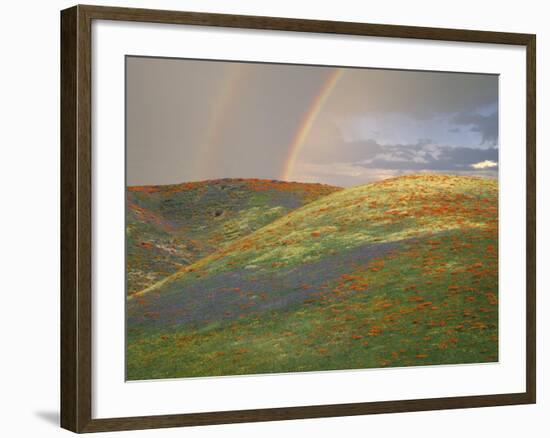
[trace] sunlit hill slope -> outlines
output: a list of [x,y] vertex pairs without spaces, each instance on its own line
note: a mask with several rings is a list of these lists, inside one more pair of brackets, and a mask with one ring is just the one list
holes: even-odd
[[467,177],[423,175],[402,177],[344,190],[328,189],[326,194],[263,223],[210,251],[134,295],[128,302],[128,378],[133,379],[261,373],[494,361],[498,359],[498,243],[498,184],[496,180]]
[[296,208],[340,189],[320,184],[303,184],[251,179],[223,179],[211,181],[193,182],[175,185],[129,187],[127,191],[126,229],[127,235],[127,274],[128,294],[133,294],[151,285],[182,267],[190,264],[230,242],[248,234]]

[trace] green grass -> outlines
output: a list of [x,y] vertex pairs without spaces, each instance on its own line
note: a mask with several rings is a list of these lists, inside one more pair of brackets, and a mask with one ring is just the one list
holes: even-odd
[[[281,309],[244,314],[239,317],[200,324],[185,324],[162,327],[145,322],[137,327],[128,327],[127,375],[130,380],[178,377],[248,374],[421,365],[489,362],[498,360],[498,186],[497,181],[463,177],[424,176],[404,177],[334,193],[300,208],[193,264],[142,298],[153,303],[165,296],[185,294],[187,285],[250,265],[254,277],[270,276],[279,269],[290,268],[299,273],[313,260],[334,258],[356,247],[384,242],[397,242],[397,247],[364,264],[350,264],[341,275],[325,278],[311,290],[309,298]],[[139,313],[139,304],[132,303],[132,312]],[[296,287],[309,287],[300,283],[298,274]]]
[[225,179],[163,186],[148,186],[128,187],[127,194],[126,233],[127,251],[127,294],[132,295],[145,289],[180,269],[193,263],[200,259],[272,222],[276,219],[303,205],[340,189],[329,185],[292,183],[251,179]]

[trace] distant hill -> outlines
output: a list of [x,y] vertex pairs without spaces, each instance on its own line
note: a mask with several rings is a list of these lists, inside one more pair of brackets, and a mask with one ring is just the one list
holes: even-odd
[[303,205],[340,189],[336,187],[319,184],[307,184],[251,179],[222,179],[218,180],[159,186],[136,186],[127,188],[126,230],[127,234],[127,291],[129,295],[138,292],[167,276],[239,238],[248,234],[295,209]]
[[[496,361],[498,357],[498,182],[494,180],[455,176],[422,175],[396,178],[345,190],[327,189],[325,196],[262,223],[256,221],[257,229],[234,240],[163,279],[128,301],[128,375],[130,379],[276,372]],[[223,202],[213,207],[223,209]]]

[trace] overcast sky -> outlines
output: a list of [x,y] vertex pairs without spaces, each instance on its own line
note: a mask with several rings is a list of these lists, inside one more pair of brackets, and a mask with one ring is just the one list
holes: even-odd
[[342,68],[336,75],[333,67],[303,66],[127,57],[127,185],[149,185],[232,177],[280,179],[308,182],[319,182],[347,187],[406,173],[435,172],[496,177],[498,170],[498,76],[490,75]]

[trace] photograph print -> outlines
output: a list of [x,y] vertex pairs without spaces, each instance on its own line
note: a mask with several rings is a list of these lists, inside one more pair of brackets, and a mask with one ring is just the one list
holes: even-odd
[[126,380],[134,380],[309,372],[394,367],[476,364],[498,362],[498,239],[499,221],[498,76],[478,73],[418,71],[126,56]]

